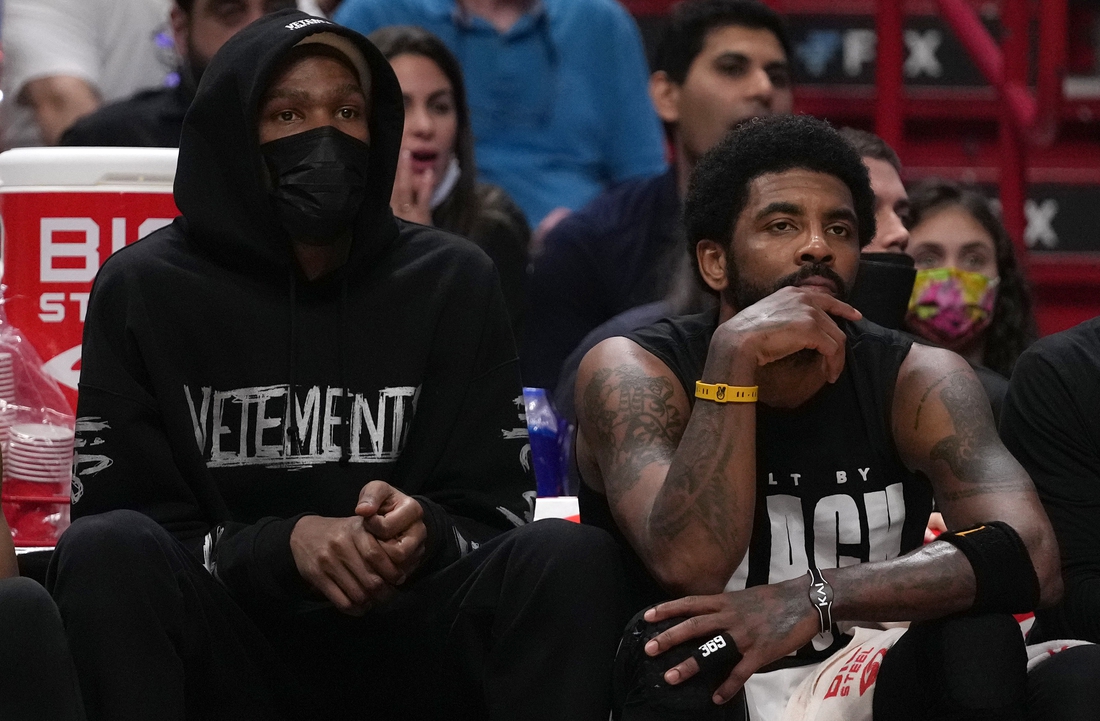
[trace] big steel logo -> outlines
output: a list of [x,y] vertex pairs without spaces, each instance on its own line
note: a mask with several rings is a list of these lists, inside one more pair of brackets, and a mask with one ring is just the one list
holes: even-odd
[[56,378],[75,410],[80,366],[82,333],[92,284],[100,267],[110,254],[166,225],[178,214],[170,192],[161,192],[0,192],[6,313],[11,324],[29,340],[43,360],[47,371]]

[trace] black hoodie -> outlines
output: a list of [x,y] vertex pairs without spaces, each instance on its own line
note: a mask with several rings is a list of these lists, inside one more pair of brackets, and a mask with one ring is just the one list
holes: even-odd
[[[310,596],[296,569],[288,543],[293,526],[303,514],[351,517],[361,489],[369,480],[382,479],[422,501],[428,533],[428,554],[420,572],[439,568],[528,516],[532,486],[516,354],[493,263],[471,243],[438,230],[394,220],[388,205],[402,136],[403,106],[399,84],[385,59],[362,36],[327,21],[290,10],[259,19],[228,42],[210,63],[184,123],[174,195],[182,214],[173,224],[118,252],[105,263],[93,287],[84,334],[73,505],[74,518],[121,508],[136,509],[155,519],[187,545],[242,600],[287,602]],[[360,50],[371,70],[369,196],[356,217],[350,259],[344,267],[311,283],[301,275],[269,200],[257,132],[257,110],[279,60],[298,42],[321,32],[347,38]],[[288,390],[293,388],[301,447],[292,447],[287,429]]]

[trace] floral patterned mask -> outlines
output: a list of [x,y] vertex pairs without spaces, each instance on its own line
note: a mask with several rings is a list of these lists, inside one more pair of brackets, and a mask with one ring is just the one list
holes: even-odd
[[917,271],[905,324],[914,332],[948,348],[958,348],[987,328],[991,320],[999,279],[992,279],[979,273],[963,271],[949,267]]

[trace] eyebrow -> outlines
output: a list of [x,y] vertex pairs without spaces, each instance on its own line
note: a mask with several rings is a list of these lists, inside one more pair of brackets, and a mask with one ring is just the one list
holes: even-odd
[[[936,240],[926,240],[912,246],[912,251],[916,251],[925,249],[932,250],[942,253],[946,253],[946,249],[942,241]],[[989,251],[989,245],[981,241],[972,241],[963,245],[958,252],[965,252],[976,249]]]
[[[265,104],[276,99],[289,99],[299,101],[309,101],[312,97],[312,93],[307,90],[293,88],[287,89],[276,88],[267,94],[264,100]],[[353,83],[348,83],[339,87],[332,92],[329,96],[338,98],[345,97],[349,95],[357,95],[365,100],[366,96],[361,87]]]
[[769,204],[758,213],[754,218],[758,221],[769,215],[777,213],[782,213],[801,216],[805,213],[801,206],[794,203],[783,201],[778,201]]
[[264,102],[266,103],[276,99],[308,100],[311,95],[308,91],[297,89],[284,89],[279,88],[271,90],[265,97]]
[[[714,57],[712,62],[719,62],[725,60],[734,60],[740,62],[749,63],[753,60],[746,54],[742,52],[734,50],[728,50],[720,53]],[[763,66],[765,70],[774,70],[781,69],[786,70],[790,68],[790,64],[788,60],[784,59],[777,59],[765,63]]]
[[366,97],[365,93],[360,85],[353,83],[347,83],[337,89],[334,94],[337,95],[344,96],[352,94],[356,94],[362,97]]
[[747,62],[751,59],[746,54],[736,51],[731,50],[727,51],[723,51],[714,57],[714,61],[718,61],[726,59],[734,59],[741,61]]
[[854,212],[850,208],[844,207],[839,207],[825,213],[824,218],[829,221],[838,220],[845,220],[857,225],[858,225],[858,218]]

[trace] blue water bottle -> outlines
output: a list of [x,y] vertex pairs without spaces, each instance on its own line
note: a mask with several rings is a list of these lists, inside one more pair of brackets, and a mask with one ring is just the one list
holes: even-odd
[[532,459],[536,479],[537,495],[541,497],[556,497],[564,495],[563,482],[564,476],[558,436],[560,426],[557,416],[546,394],[545,389],[524,387],[523,393]]

